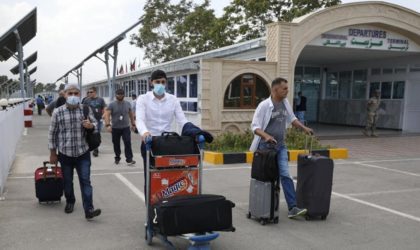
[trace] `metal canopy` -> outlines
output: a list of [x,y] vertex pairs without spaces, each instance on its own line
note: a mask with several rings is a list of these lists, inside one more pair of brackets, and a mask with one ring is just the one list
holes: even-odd
[[0,61],[5,61],[9,59],[14,54],[18,52],[17,39],[15,33],[16,29],[19,33],[21,42],[23,46],[32,39],[36,35],[37,29],[37,9],[35,8],[4,34],[0,38]]
[[30,75],[31,75],[37,71],[37,67],[36,66],[27,73]]
[[[25,66],[27,67],[29,66],[37,60],[37,52],[34,52],[34,53],[25,59],[24,62]],[[19,72],[19,64],[18,64],[10,70],[13,74],[18,74]]]
[[[118,45],[119,42],[126,38],[126,33],[141,23],[144,19],[139,19],[137,22],[125,30],[107,43],[96,50],[87,57],[78,65],[73,68],[62,76],[63,77],[58,78],[56,82],[64,78],[66,83],[68,82],[68,75],[71,73],[77,77],[80,88],[81,88],[82,76],[82,67],[84,63],[93,57],[97,57],[100,60],[105,63],[106,67],[108,82],[109,90],[109,94],[111,101],[113,100],[114,88],[113,89],[117,69]],[[114,63],[113,68],[113,75],[112,82],[110,78],[109,65],[109,57],[112,57]],[[104,53],[105,51],[104,60],[97,55]],[[113,54],[109,54],[109,49],[113,46]]]

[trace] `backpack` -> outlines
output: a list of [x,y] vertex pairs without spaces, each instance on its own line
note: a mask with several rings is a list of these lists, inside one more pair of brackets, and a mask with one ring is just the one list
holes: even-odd
[[[101,142],[101,136],[99,132],[96,133],[95,134],[93,129],[85,129],[86,131],[86,142],[88,143],[89,147],[89,151],[92,151],[96,149],[100,146]],[[87,118],[88,120],[89,113],[89,109],[90,109],[88,105],[83,105],[83,114],[86,120]]]

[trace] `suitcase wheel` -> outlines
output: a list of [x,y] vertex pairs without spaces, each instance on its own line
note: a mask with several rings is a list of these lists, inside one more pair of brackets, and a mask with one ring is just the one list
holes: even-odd
[[265,226],[267,222],[265,221],[267,220],[262,219],[260,220],[260,224],[264,226],[264,224]]
[[321,215],[321,220],[326,220],[327,216],[328,215],[323,215],[322,217]]
[[310,221],[312,219],[309,215],[305,215],[305,220]]
[[251,213],[249,211],[246,216],[249,220],[251,217]]
[[279,222],[279,218],[277,217],[275,217],[273,221],[274,224],[278,224]]

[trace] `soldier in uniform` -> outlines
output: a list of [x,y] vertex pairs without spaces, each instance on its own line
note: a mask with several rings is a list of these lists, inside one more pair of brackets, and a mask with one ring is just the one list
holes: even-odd
[[367,123],[366,127],[363,131],[364,136],[369,136],[369,131],[371,131],[371,136],[375,137],[379,136],[375,133],[376,129],[376,124],[378,117],[378,111],[380,103],[380,91],[376,89],[373,96],[368,100],[367,107]]

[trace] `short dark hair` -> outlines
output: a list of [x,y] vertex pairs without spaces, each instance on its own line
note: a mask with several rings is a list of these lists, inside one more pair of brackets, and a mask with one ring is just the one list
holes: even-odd
[[272,81],[271,87],[275,87],[273,86],[278,85],[282,83],[287,83],[289,82],[285,79],[280,77],[276,78]]
[[125,94],[124,90],[122,89],[118,89],[114,92],[117,94]]
[[151,75],[151,79],[150,80],[152,81],[158,79],[163,78],[167,79],[166,73],[162,70],[156,70],[154,71],[153,71]]
[[94,87],[90,87],[90,91],[91,90],[95,92],[97,92],[97,88],[93,86]]

